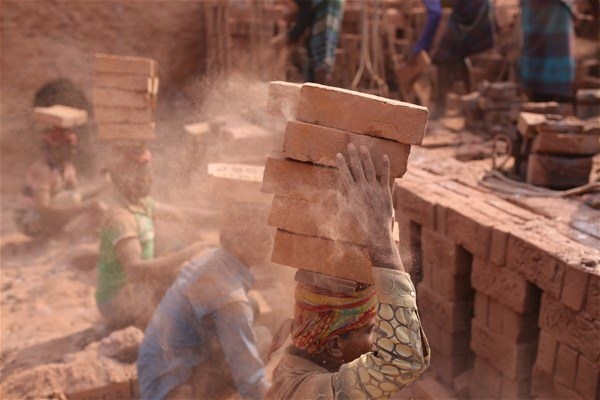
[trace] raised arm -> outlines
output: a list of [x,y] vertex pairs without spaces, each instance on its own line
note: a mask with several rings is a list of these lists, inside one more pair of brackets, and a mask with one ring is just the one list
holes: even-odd
[[342,366],[338,372],[333,374],[332,385],[336,398],[386,398],[418,378],[428,368],[430,355],[429,345],[423,332],[417,310],[415,289],[408,274],[404,271],[397,247],[392,237],[392,219],[393,213],[389,175],[389,159],[384,155],[384,171],[375,171],[370,153],[366,147],[362,147],[359,152],[353,144],[348,146],[349,164],[341,154],[336,157],[341,181],[348,196],[349,206],[365,211],[369,228],[367,231],[372,232],[370,240],[370,253],[374,267],[373,272],[379,300],[375,345],[376,350],[363,355],[359,358]]

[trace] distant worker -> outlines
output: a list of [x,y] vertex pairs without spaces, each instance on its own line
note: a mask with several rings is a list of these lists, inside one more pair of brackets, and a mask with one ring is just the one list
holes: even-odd
[[404,271],[398,250],[392,235],[392,201],[389,183],[389,159],[383,158],[388,171],[375,171],[369,151],[366,147],[361,148],[360,155],[354,145],[349,145],[349,167],[342,155],[338,154],[337,162],[341,182],[347,190],[350,207],[363,218],[371,233],[369,251],[372,262],[375,285],[346,284],[335,285],[339,279],[321,275],[321,282],[331,281],[319,287],[299,279],[295,292],[295,312],[291,331],[292,343],[273,372],[273,383],[265,398],[270,400],[339,399],[385,399],[417,379],[427,369],[430,359],[430,349],[422,329],[417,309],[415,289],[408,274]]
[[287,34],[287,44],[297,44],[303,36],[304,32],[308,30],[308,36],[305,41],[309,59],[309,64],[305,81],[326,84],[331,81],[335,60],[335,52],[338,44],[344,11],[345,0],[294,0],[298,8],[297,18],[293,26]]
[[187,217],[202,223],[212,218],[213,214],[197,210],[182,210],[156,202],[149,196],[152,180],[150,169],[150,152],[143,146],[132,146],[121,149],[122,153],[110,168],[110,175],[115,188],[113,201],[106,213],[102,226],[98,262],[98,279],[96,293],[96,300],[98,308],[110,330],[118,329],[131,325],[144,329],[165,290],[172,282],[182,264],[201,252],[206,247],[199,241],[173,253],[155,258],[155,238],[154,219],[171,218],[182,220]]
[[[272,233],[266,225],[267,215],[250,209],[255,215],[248,214],[244,221],[230,221],[222,228],[220,236],[220,248],[211,249],[186,264],[181,270],[175,282],[169,289],[157,308],[147,329],[138,355],[138,375],[142,399],[166,399],[215,398],[214,387],[224,382],[230,373],[238,392],[243,399],[261,400],[267,388],[263,364],[258,352],[253,326],[253,311],[247,293],[254,281],[248,267],[263,264],[268,261],[272,244]],[[219,370],[213,383],[202,378],[222,365],[228,366],[229,371]],[[217,353],[212,343],[217,340],[222,350]],[[220,362],[219,357],[224,359],[225,363]]]
[[453,83],[458,80],[464,82],[467,92],[471,92],[470,77],[466,62],[467,57],[489,50],[494,46],[494,30],[493,7],[490,0],[456,0],[446,29],[432,56],[432,60],[438,70],[435,116],[440,117],[444,115],[446,106],[446,95],[452,88]]
[[[21,232],[31,237],[42,237],[55,236],[61,233],[67,225],[85,216],[89,217],[88,221],[89,231],[93,232],[92,226],[98,224],[102,217],[103,205],[98,201],[91,198],[100,193],[107,184],[100,184],[93,187],[81,188],[78,181],[77,174],[73,161],[77,151],[78,137],[76,132],[70,127],[50,126],[42,134],[44,156],[43,160],[37,161],[27,170],[26,183],[22,191],[20,203],[14,214],[14,218],[16,225]],[[86,111],[60,106],[64,110],[82,112],[87,117]]]
[[574,1],[564,0],[520,0],[522,28],[522,53],[520,61],[520,74],[523,87],[530,100],[542,102],[555,101],[563,103],[573,102],[575,91],[575,69],[574,42],[575,38],[573,18],[575,14]]

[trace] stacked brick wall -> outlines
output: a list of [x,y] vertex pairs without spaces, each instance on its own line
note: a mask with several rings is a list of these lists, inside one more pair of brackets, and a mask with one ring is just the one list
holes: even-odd
[[599,308],[600,248],[581,244],[565,235],[556,224],[533,212],[526,210],[455,177],[434,174],[413,167],[403,179],[396,182],[394,197],[403,260],[414,276],[424,275],[417,289],[422,321],[432,349],[431,367],[437,379],[448,387],[460,391],[457,377],[470,373],[469,390],[470,398],[528,398],[532,397],[597,398],[599,391],[600,341]]

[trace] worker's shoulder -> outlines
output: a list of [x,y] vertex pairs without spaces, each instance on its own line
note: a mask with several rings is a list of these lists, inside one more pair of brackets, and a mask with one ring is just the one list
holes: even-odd
[[116,228],[121,229],[125,227],[136,227],[136,222],[135,217],[127,207],[122,205],[111,204],[104,214],[103,223],[103,228]]

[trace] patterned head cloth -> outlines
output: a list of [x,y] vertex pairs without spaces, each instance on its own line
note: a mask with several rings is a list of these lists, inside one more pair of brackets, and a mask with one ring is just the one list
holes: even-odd
[[364,327],[372,320],[376,313],[377,300],[375,286],[370,286],[351,295],[334,292],[308,285],[298,283],[296,288],[294,320],[292,330],[292,339],[294,346],[312,353],[318,351],[328,342],[331,337]]

